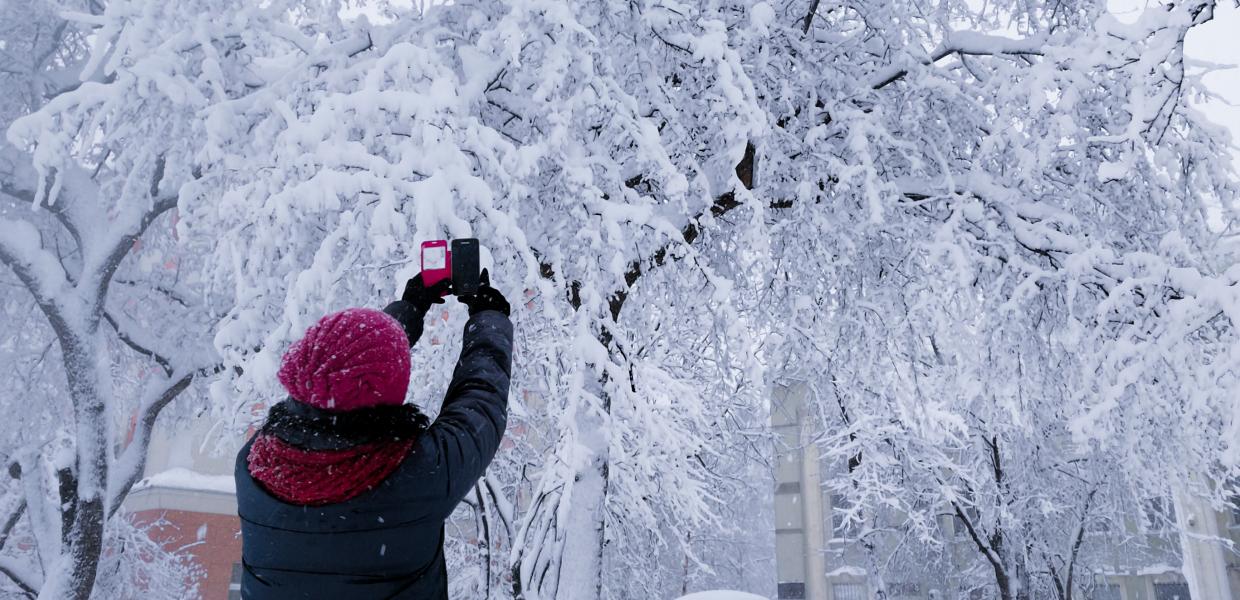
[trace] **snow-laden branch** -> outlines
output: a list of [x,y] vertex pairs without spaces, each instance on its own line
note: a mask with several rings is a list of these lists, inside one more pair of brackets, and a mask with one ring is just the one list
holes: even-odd
[[[1056,269],[1063,269],[1074,255],[1090,261],[1090,269],[1098,278],[1105,281],[1107,290],[1150,271],[1150,267],[1161,265],[1160,279],[1168,287],[1176,291],[1179,298],[1201,295],[1210,298],[1224,307],[1240,307],[1240,282],[1227,275],[1219,277],[1208,276],[1194,268],[1170,266],[1161,257],[1150,255],[1147,261],[1133,261],[1131,253],[1126,255],[1115,249],[1096,244],[1088,246],[1071,230],[1079,224],[1073,216],[1044,202],[1025,199],[1022,192],[1000,184],[988,175],[979,172],[969,175],[965,184],[949,193],[925,184],[910,186],[908,182],[900,182],[902,194],[912,199],[949,198],[956,196],[967,196],[979,199],[992,208],[1020,246],[1032,253],[1052,258]],[[987,231],[987,227],[978,227],[977,232]]]
[[[673,259],[673,249],[692,245],[700,236],[705,220],[719,218],[744,204],[734,189],[719,195],[708,208],[690,217],[679,232],[680,239],[673,239],[647,256],[629,260],[623,276],[623,285],[607,296],[609,312],[612,322],[617,322],[630,290],[645,272],[661,266]],[[736,182],[747,189],[752,188],[756,157],[756,148],[750,141],[746,146],[742,157],[735,167]],[[541,277],[553,281],[557,275],[554,266],[543,260],[543,253],[535,249],[534,254],[539,261]],[[569,285],[569,303],[575,309],[580,308],[582,282],[573,280]],[[638,176],[629,180],[629,188],[638,184],[642,179]]]
[[[924,65],[931,65],[952,54],[979,56],[1023,55],[1034,56],[1041,55],[1048,40],[1046,36],[1039,36],[1017,39],[973,31],[953,31],[946,36],[940,45],[919,60]],[[869,87],[876,90],[883,88],[905,77],[909,71],[908,67],[898,66],[891,66],[875,74],[870,80]]]
[[79,23],[95,27],[103,27],[110,24],[111,20],[102,15],[85,13],[69,10],[63,10],[59,12],[59,16],[67,22]]
[[141,329],[128,322],[123,326],[111,312],[104,310],[103,315],[106,322],[113,328],[121,342],[135,351],[150,358],[160,365],[168,377],[172,375],[173,368],[167,354],[155,350],[156,344],[150,339],[139,340]]
[[38,595],[42,586],[39,582],[39,578],[33,567],[9,556],[0,556],[0,573],[6,576],[21,589],[27,597],[34,597]]
[[[79,250],[82,246],[82,237],[78,227],[63,205],[56,205],[45,208],[51,214],[66,230],[73,238]],[[24,205],[34,207],[36,203],[34,190],[19,187],[7,181],[0,180],[0,194],[8,195]]]
[[[30,211],[47,210],[73,238],[79,251],[84,248],[83,235],[99,229],[100,213],[84,210],[96,196],[99,188],[87,175],[77,170],[63,174],[61,185],[61,195],[65,197],[63,202],[48,203],[47,191],[40,183],[39,175],[32,163],[32,157],[0,139],[0,176],[0,195],[7,196]],[[85,199],[85,202],[75,202],[76,199]]]
[[[0,523],[0,551],[4,548],[14,528],[25,512],[27,505],[18,481],[14,481],[12,485],[7,486],[9,491],[3,496],[0,505],[0,516],[4,518]],[[14,480],[20,479],[20,464],[16,462],[8,463],[7,474]]]
[[1063,590],[1073,590],[1075,574],[1081,549],[1084,543],[1088,523],[1091,516],[1090,509],[1098,491],[1099,486],[1095,485],[1086,496],[1070,551],[1067,569],[1063,584]]
[[[223,102],[218,107],[234,111],[243,111],[271,98],[280,91],[280,84],[294,80],[310,67],[324,68],[330,60],[343,56],[353,57],[372,49],[375,42],[368,31],[362,31],[337,41],[310,48],[306,55],[289,67],[262,77],[263,85],[249,94]],[[302,46],[311,42],[303,36],[294,36],[292,28],[276,27],[281,38],[286,39],[303,51],[308,49]],[[299,38],[293,41],[292,37]]]
[[63,431],[47,443],[35,448],[27,448],[22,453],[20,476],[23,496],[26,502],[26,518],[35,542],[38,558],[44,572],[54,567],[59,559],[63,544],[60,495],[59,490],[52,482],[56,471],[67,466],[73,459],[71,453],[65,451],[64,444],[68,439]]
[[28,221],[0,218],[0,229],[6,233],[0,239],[0,261],[11,269],[34,297],[38,305],[59,335],[67,335],[71,328],[68,319],[65,301],[72,287],[62,265],[53,253],[44,248],[39,230]]
[[164,380],[158,384],[149,386],[138,408],[138,416],[132,440],[121,454],[110,470],[107,494],[108,518],[114,515],[135,483],[140,480],[146,463],[151,433],[161,411],[190,385],[195,376],[202,373],[201,368],[188,371],[172,373]]
[[956,518],[965,526],[966,530],[974,544],[995,570],[997,574],[1005,571],[1005,565],[1002,559],[978,529],[975,523],[968,516],[959,503],[953,501],[951,504]]
[[[718,196],[709,208],[692,217],[683,227],[680,232],[681,240],[674,240],[656,250],[651,256],[641,259],[634,259],[630,261],[624,275],[625,287],[612,293],[608,300],[612,321],[618,321],[620,313],[627,298],[629,291],[641,276],[644,271],[662,266],[669,260],[669,254],[675,247],[692,245],[700,236],[706,221],[720,218],[734,209],[743,205],[740,193],[734,189]],[[734,168],[737,184],[747,190],[752,189],[756,163],[756,148],[752,142],[747,142],[741,158]]]
[[[160,195],[159,186],[164,177],[165,161],[162,156],[157,159],[149,188],[150,200],[142,203],[132,200],[109,219],[101,204],[100,190],[85,173],[75,167],[58,170],[56,180],[60,198],[46,208],[74,238],[83,257],[78,282],[73,282],[58,259],[49,251],[43,248],[42,233],[29,221],[0,220],[0,226],[13,233],[0,240],[0,258],[14,270],[35,296],[41,307],[59,304],[59,313],[64,314],[69,290],[75,286],[84,305],[73,310],[79,318],[90,319],[100,311],[112,277],[133,246],[155,219],[177,206],[176,193]],[[34,170],[28,166],[29,157],[20,155],[6,145],[4,157],[24,171],[16,171],[0,183],[0,191],[34,207],[40,205],[39,191],[21,184],[15,176],[25,174],[24,180],[30,180]],[[100,227],[100,220],[110,220],[109,227]]]
[[483,481],[489,494],[492,499],[491,505],[495,510],[504,528],[505,534],[508,539],[512,539],[513,533],[512,527],[514,522],[515,514],[513,506],[504,493],[502,486],[491,474],[484,477]]
[[8,517],[0,527],[0,549],[3,549],[15,527],[25,513],[27,505],[24,498],[19,497],[16,508],[12,510]]
[[[98,251],[84,255],[83,275],[78,286],[88,292],[93,304],[90,308],[93,313],[102,309],[111,280],[125,257],[133,249],[133,244],[159,216],[177,207],[177,196],[174,194],[154,199],[148,209],[134,211],[129,214],[126,222],[116,223],[111,230],[111,234],[98,242]],[[157,179],[152,185],[152,190],[158,183]],[[158,173],[162,174],[162,167]]]

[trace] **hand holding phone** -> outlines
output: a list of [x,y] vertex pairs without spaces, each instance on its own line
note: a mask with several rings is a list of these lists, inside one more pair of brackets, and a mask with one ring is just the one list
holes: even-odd
[[441,304],[445,302],[444,297],[450,293],[451,284],[450,280],[444,279],[433,285],[426,285],[422,274],[420,273],[407,281],[401,300],[411,304],[422,313],[426,313],[434,304]]
[[490,310],[498,311],[507,316],[511,314],[511,308],[503,294],[490,285],[488,270],[483,269],[480,274],[480,284],[476,293],[458,296],[458,300],[467,305],[471,316],[483,311]]
[[[444,280],[450,280],[452,276],[452,264],[447,240],[433,240],[421,243],[421,276],[424,285],[429,288]],[[452,294],[451,290],[445,290],[442,295]]]

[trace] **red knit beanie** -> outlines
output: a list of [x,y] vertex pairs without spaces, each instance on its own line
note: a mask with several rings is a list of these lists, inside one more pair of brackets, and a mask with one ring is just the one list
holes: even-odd
[[403,405],[410,377],[410,359],[408,339],[400,324],[392,317],[378,310],[366,308],[350,308],[324,317],[284,354],[278,374],[279,380],[294,399],[325,410],[346,411],[380,405]]

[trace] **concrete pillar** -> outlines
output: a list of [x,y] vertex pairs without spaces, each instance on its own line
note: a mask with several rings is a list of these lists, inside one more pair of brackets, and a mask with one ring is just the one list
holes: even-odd
[[826,600],[828,596],[825,576],[826,572],[824,549],[826,540],[819,455],[817,448],[813,441],[813,433],[810,428],[808,419],[802,419],[802,507],[805,526],[805,538],[806,600]]
[[1180,540],[1183,559],[1183,574],[1189,586],[1189,592],[1194,600],[1217,598],[1221,599],[1240,598],[1240,590],[1231,591],[1227,570],[1227,562],[1222,545],[1225,533],[1220,525],[1219,514],[1204,500],[1183,490],[1179,490],[1174,495],[1176,518],[1181,527]]
[[777,458],[775,478],[776,564],[779,600],[829,600],[825,577],[825,558],[822,551],[825,542],[821,484],[817,449],[810,442],[815,432],[810,427],[810,421],[805,419],[808,390],[804,385],[774,386],[771,392],[771,427],[777,438]]

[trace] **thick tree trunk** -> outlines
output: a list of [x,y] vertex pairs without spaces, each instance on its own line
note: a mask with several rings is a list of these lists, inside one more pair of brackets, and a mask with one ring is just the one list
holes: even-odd
[[596,583],[595,590],[595,597],[600,600],[605,596],[603,592],[605,583],[604,577],[606,558],[606,554],[608,543],[606,530],[608,495],[610,484],[610,466],[607,460],[608,456],[600,457],[599,472],[599,477],[601,481],[601,490],[597,520],[597,530],[598,547],[595,567],[596,571],[595,578]]
[[77,459],[70,480],[74,484],[62,492],[62,515],[68,532],[63,550],[68,558],[62,574],[50,574],[42,596],[49,597],[49,593],[73,600],[89,600],[96,579],[103,546],[108,465],[107,423],[103,388],[108,358],[106,349],[97,340],[94,326],[86,326],[83,331],[61,336],[64,363],[76,420],[75,454]]
[[580,415],[580,442],[588,446],[592,454],[590,462],[577,477],[572,489],[572,508],[567,529],[570,534],[564,545],[557,598],[602,599],[604,589],[603,569],[606,556],[606,498],[609,486],[608,443],[607,427],[602,417],[596,414]]
[[71,543],[68,549],[70,562],[68,598],[75,600],[89,600],[97,574],[103,543],[104,521],[103,517],[104,509],[103,500],[99,495],[91,499],[79,502],[73,529]]

